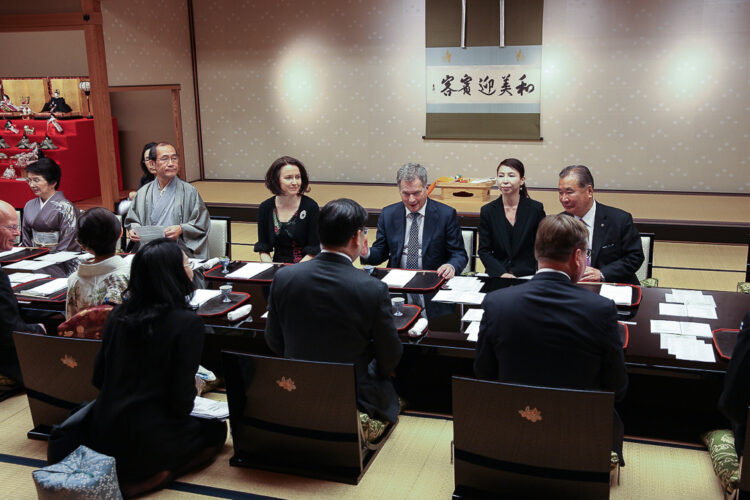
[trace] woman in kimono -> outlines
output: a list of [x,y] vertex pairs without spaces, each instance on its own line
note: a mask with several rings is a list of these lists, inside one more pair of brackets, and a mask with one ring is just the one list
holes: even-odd
[[22,238],[22,246],[49,247],[51,252],[64,251],[80,251],[80,247],[76,241],[76,224],[79,211],[73,204],[64,197],[63,193],[58,191],[61,178],[61,170],[55,161],[49,158],[40,158],[37,162],[30,165],[26,168],[28,182],[31,189],[37,197],[31,200],[25,205],[23,213]]

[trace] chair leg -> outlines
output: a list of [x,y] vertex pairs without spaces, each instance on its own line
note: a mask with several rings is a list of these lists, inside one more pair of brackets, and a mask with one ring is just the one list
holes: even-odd
[[610,472],[610,487],[613,486],[619,486],[620,484],[620,464],[618,463]]

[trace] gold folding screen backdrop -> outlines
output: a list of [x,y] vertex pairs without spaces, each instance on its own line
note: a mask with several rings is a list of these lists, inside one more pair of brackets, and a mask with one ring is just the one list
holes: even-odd
[[541,66],[543,0],[427,0],[425,5],[426,115],[426,139],[513,139],[540,140]]

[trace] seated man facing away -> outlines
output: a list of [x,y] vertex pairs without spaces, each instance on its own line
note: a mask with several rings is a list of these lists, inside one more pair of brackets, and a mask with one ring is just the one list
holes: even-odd
[[360,411],[375,419],[395,423],[399,410],[399,403],[390,375],[398,363],[403,349],[394,324],[388,289],[384,283],[355,268],[352,264],[365,242],[366,210],[351,199],[337,199],[326,204],[320,211],[318,228],[322,250],[314,259],[280,269],[274,277],[268,301],[268,317],[265,330],[265,339],[271,350],[288,358],[316,361],[354,363],[356,371],[358,404]]
[[[7,275],[4,271],[0,271],[0,379],[7,377],[16,382],[22,382],[20,368],[12,335],[13,331],[44,333],[46,329],[40,324],[28,325],[22,319],[17,301]],[[17,216],[14,208],[5,201],[0,200],[0,251],[6,251],[11,250],[15,239],[20,235]]]
[[735,439],[735,446],[738,456],[742,457],[746,433],[746,426],[748,410],[750,403],[750,310],[744,317],[733,353],[726,372],[724,388],[719,400],[719,408],[731,421]]
[[122,227],[116,216],[111,212],[101,207],[95,207],[84,212],[77,221],[78,242],[83,250],[94,255],[92,260],[81,262],[78,269],[68,278],[68,291],[66,303],[66,320],[79,311],[92,306],[104,304],[122,304],[122,293],[128,286],[131,265],[116,253],[116,243],[122,235]]
[[582,281],[593,281],[640,284],[635,274],[645,259],[639,233],[635,226],[631,215],[625,211],[594,201],[594,180],[588,168],[582,165],[573,165],[565,168],[560,172],[558,189],[560,202],[566,214],[571,215],[585,224],[589,232],[588,243],[590,254]]
[[196,188],[177,177],[179,157],[173,145],[165,143],[161,143],[152,149],[150,164],[155,170],[156,179],[140,188],[137,192],[126,217],[125,224],[129,229],[128,237],[140,245],[141,237],[138,233],[138,226],[155,226],[164,227],[164,233],[159,235],[176,241],[189,257],[204,259],[208,258],[208,236],[210,217],[207,209]]
[[[485,297],[482,306],[484,313],[481,321],[474,365],[476,377],[512,383],[577,389],[613,391],[617,402],[622,400],[626,392],[627,382],[622,345],[617,329],[617,311],[613,301],[576,285],[586,269],[587,241],[588,232],[582,222],[563,214],[546,216],[539,225],[535,243],[535,255],[540,268],[528,283],[492,292]],[[616,413],[612,449],[622,458],[623,425]]]
[[428,198],[427,172],[420,164],[408,163],[399,168],[396,179],[402,203],[395,203],[384,208],[378,220],[377,239],[371,248],[363,247],[361,258],[363,264],[379,265],[388,258],[388,267],[392,268],[436,270],[438,274],[447,280],[462,272],[468,261],[468,257],[463,242],[456,212],[452,207]]

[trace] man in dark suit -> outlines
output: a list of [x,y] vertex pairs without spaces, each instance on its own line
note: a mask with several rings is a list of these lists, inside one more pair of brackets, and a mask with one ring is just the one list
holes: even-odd
[[383,283],[351,265],[365,243],[367,212],[357,203],[348,199],[339,199],[327,203],[320,212],[318,228],[322,250],[314,259],[281,269],[275,274],[268,301],[268,316],[265,332],[266,342],[273,351],[289,358],[331,362],[353,362],[356,368],[358,400],[360,410],[377,419],[395,423],[399,410],[398,398],[389,375],[398,364],[403,349],[394,324],[388,287]]
[[645,259],[639,233],[630,214],[617,208],[607,206],[594,200],[594,180],[588,168],[583,165],[573,165],[565,168],[560,172],[558,190],[560,202],[567,214],[574,216],[586,225],[590,233],[588,242],[591,253],[582,281],[595,281],[640,284],[635,274]]
[[[580,389],[613,391],[616,401],[622,400],[626,392],[627,382],[622,344],[617,331],[617,309],[612,301],[576,285],[586,268],[587,242],[588,233],[582,222],[562,214],[546,216],[539,225],[535,243],[535,255],[540,268],[528,283],[492,292],[485,297],[482,306],[484,312],[480,327],[474,366],[475,374],[481,378],[513,383]],[[623,425],[616,413],[612,448],[621,456]]]
[[463,270],[468,261],[455,209],[434,200],[428,200],[427,185],[427,174],[425,168],[418,164],[409,163],[400,167],[397,173],[397,183],[402,201],[385,207],[379,218],[377,239],[370,249],[364,247],[361,257],[361,263],[377,265],[388,259],[388,267],[396,268],[436,270],[440,276],[449,279]]
[[745,316],[740,326],[737,342],[727,369],[724,385],[724,389],[719,400],[719,408],[731,421],[735,437],[735,445],[738,456],[742,456],[746,434],[746,426],[748,411],[750,404],[750,310]]
[[[18,382],[22,382],[21,374],[16,351],[12,336],[13,331],[44,333],[44,327],[40,324],[28,325],[22,320],[18,304],[12,289],[8,276],[4,271],[0,271],[0,374]],[[14,208],[6,202],[0,200],[0,251],[7,251],[12,249],[14,241],[20,234],[17,216]]]

